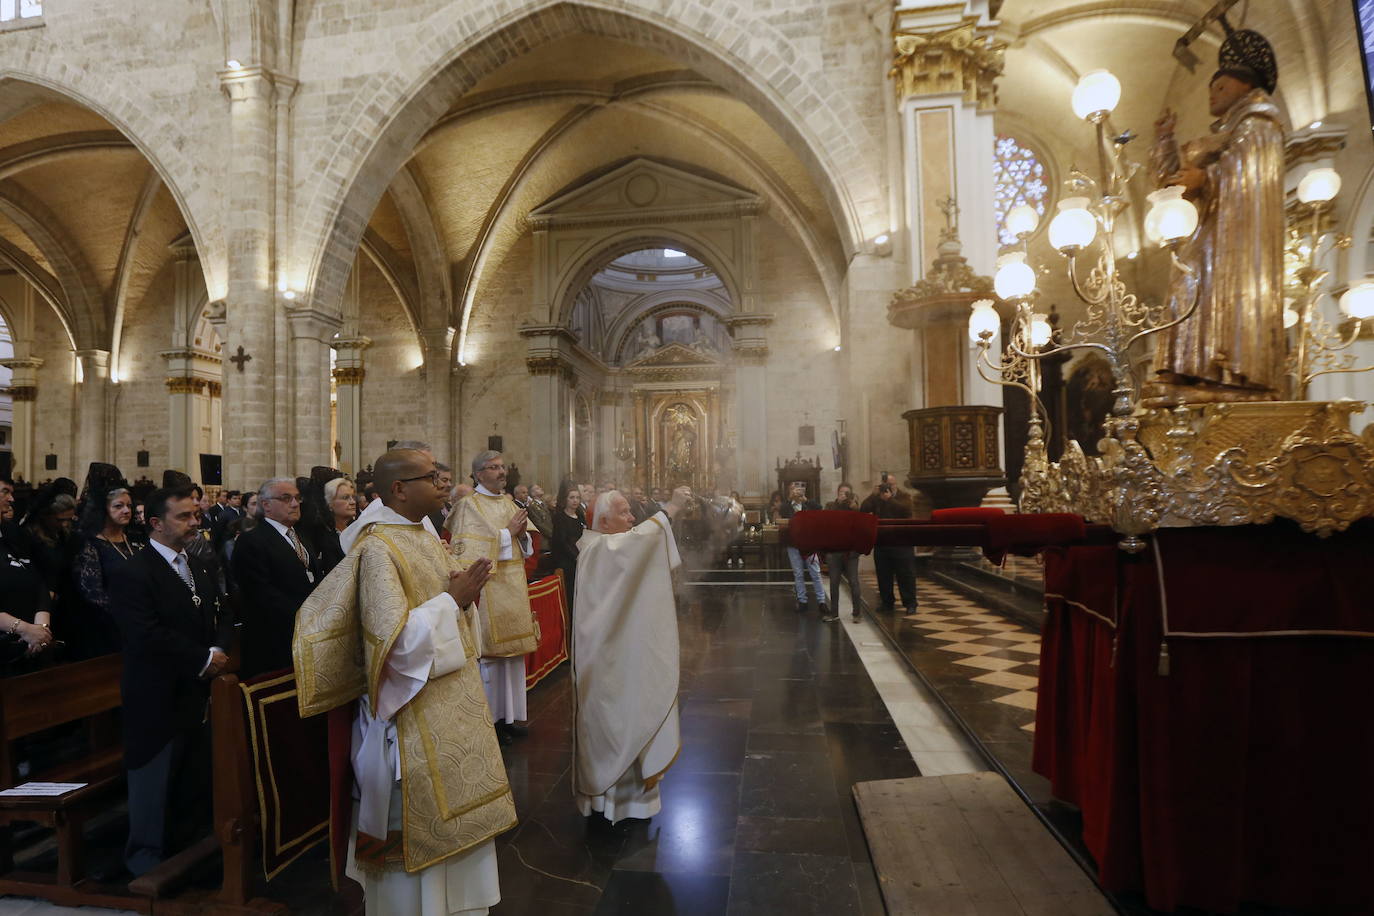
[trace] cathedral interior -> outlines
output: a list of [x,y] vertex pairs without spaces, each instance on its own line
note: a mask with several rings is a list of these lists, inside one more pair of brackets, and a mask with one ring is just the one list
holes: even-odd
[[[216,493],[330,467],[359,482],[397,441],[422,441],[465,482],[472,455],[499,451],[524,484],[692,493],[738,509],[738,530],[688,543],[679,592],[683,752],[664,786],[664,814],[631,827],[586,825],[569,800],[573,688],[566,664],[529,689],[529,738],[502,749],[521,825],[498,839],[503,914],[1374,913],[1358,874],[1374,797],[1351,783],[1366,783],[1373,746],[1346,714],[1374,626],[1359,572],[1374,506],[1374,342],[1374,3],[1369,0],[229,0],[0,0],[0,472],[21,495],[105,461],[140,482],[177,470]],[[111,895],[65,873],[52,894],[19,873],[71,865],[54,839],[2,808],[0,914],[275,912],[364,912],[331,888],[322,833],[277,872],[252,859],[252,895],[227,903],[228,868],[156,890]],[[787,552],[797,540],[769,502],[799,480],[818,510],[849,484],[859,501],[893,486],[913,497],[909,530],[881,515],[870,535],[824,533],[801,556],[862,554],[853,598],[826,561],[837,625],[798,611]],[[892,577],[869,556],[913,547],[917,597],[893,606]],[[15,786],[12,716],[0,678],[0,789]],[[89,863],[125,823],[119,805],[91,815]],[[1215,76],[1240,73],[1260,99],[1217,109]],[[1009,535],[972,511],[1073,520]],[[1225,175],[1243,106],[1261,153]],[[1202,777],[1182,759],[1213,759],[1236,779]],[[1173,809],[1226,813],[1191,831]],[[1190,715],[1190,689],[1217,701]],[[1269,55],[1232,37],[1258,33]]]

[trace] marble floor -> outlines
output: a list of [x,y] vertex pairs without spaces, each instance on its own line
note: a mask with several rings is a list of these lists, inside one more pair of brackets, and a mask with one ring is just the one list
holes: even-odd
[[[841,623],[822,624],[817,613],[799,614],[788,584],[703,584],[687,587],[680,611],[683,752],[663,783],[664,811],[648,822],[593,822],[576,814],[569,781],[571,744],[570,685],[566,667],[530,693],[530,734],[504,752],[522,823],[498,840],[503,899],[494,914],[693,914],[882,914],[883,906],[850,791],[855,781],[984,770],[980,758],[870,621],[852,622],[845,603]],[[301,914],[332,914],[334,906],[321,900],[325,859],[311,855],[283,874],[269,889]],[[29,900],[0,899],[3,916],[114,913],[92,909],[68,910]]]

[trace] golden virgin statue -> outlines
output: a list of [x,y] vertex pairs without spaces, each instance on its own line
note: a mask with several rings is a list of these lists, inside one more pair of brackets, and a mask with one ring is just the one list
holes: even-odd
[[1217,118],[1207,136],[1179,144],[1174,136],[1176,116],[1168,109],[1156,123],[1156,141],[1151,151],[1152,169],[1158,186],[1180,185],[1199,208],[1199,228],[1177,253],[1196,273],[1175,272],[1168,294],[1168,305],[1174,316],[1184,312],[1197,294],[1197,311],[1179,326],[1158,335],[1149,405],[1278,399],[1285,387],[1286,340],[1282,323],[1284,234],[1284,135],[1277,107],[1271,98],[1277,82],[1277,66],[1270,42],[1252,30],[1229,31],[1219,53],[1219,66],[1210,83],[1209,110]]

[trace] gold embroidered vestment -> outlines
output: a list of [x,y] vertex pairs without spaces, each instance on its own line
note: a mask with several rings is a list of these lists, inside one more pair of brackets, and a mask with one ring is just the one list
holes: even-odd
[[459,501],[445,525],[452,533],[451,549],[460,569],[465,569],[482,556],[491,561],[493,572],[483,591],[479,604],[483,645],[481,655],[488,658],[520,656],[535,651],[537,645],[522,554],[518,541],[512,537],[512,559],[498,560],[500,549],[500,531],[506,527],[519,510],[510,495],[492,496],[476,491]]

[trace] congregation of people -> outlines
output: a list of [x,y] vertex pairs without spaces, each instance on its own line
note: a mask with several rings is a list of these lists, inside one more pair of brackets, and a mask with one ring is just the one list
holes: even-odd
[[[673,574],[687,551],[700,549],[742,567],[746,514],[737,495],[562,481],[550,501],[543,485],[521,483],[518,470],[495,450],[474,456],[465,483],[422,442],[399,442],[357,478],[319,466],[307,477],[274,477],[247,491],[204,487],[177,471],[130,485],[114,465],[93,463],[82,486],[63,478],[33,488],[0,478],[0,678],[122,652],[123,737],[130,827],[121,862],[131,877],[144,873],[191,843],[210,822],[209,681],[231,670],[246,682],[295,674],[303,717],[356,700],[351,759],[357,788],[347,872],[364,887],[369,913],[482,911],[500,898],[492,840],[516,821],[500,748],[526,735],[526,658],[538,645],[539,627],[531,606],[528,583],[561,573],[569,616],[574,708],[574,794],[580,813],[610,821],[652,817],[661,809],[660,782],[681,748],[677,711],[677,632]],[[829,554],[830,595],[821,586],[818,558],[787,547],[800,611],[808,609],[808,584],[829,623],[846,580],[855,619],[859,615],[858,554]],[[915,608],[912,550],[880,548],[877,566],[882,602]],[[825,508],[909,518],[911,502],[887,476],[861,504],[846,483]],[[821,506],[795,482],[756,521],[766,525]],[[351,667],[361,688],[341,698],[317,674]],[[464,814],[436,832],[433,815],[445,805]],[[425,751],[404,764],[396,749],[414,740]],[[343,630],[355,636],[347,646],[333,637]]]

